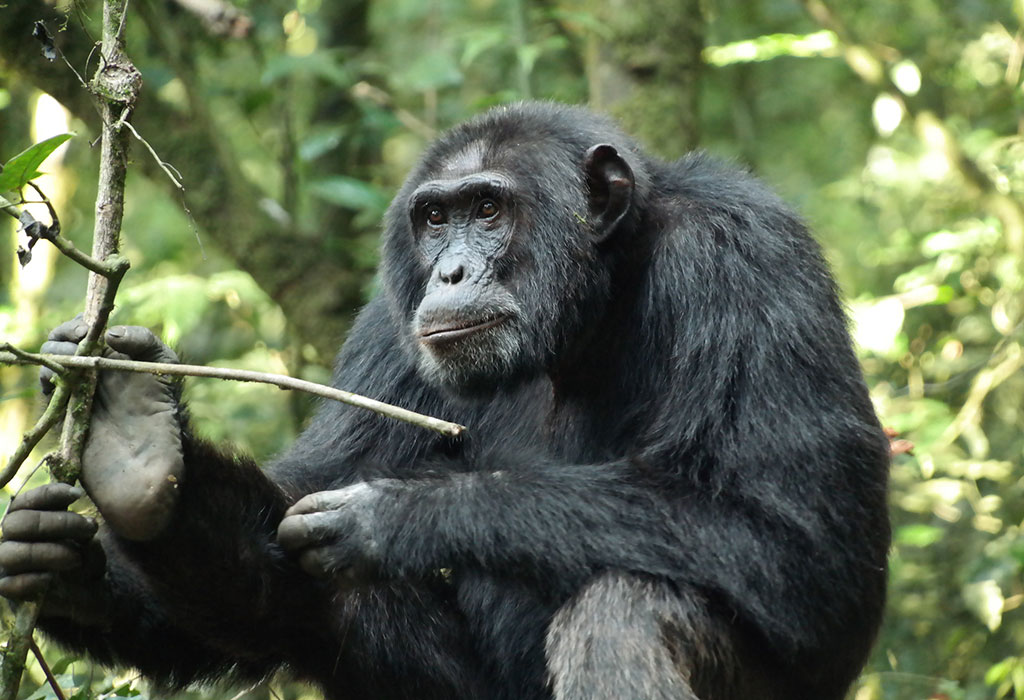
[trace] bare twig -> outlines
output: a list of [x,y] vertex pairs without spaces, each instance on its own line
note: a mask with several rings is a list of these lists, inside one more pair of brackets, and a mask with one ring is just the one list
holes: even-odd
[[21,211],[17,206],[1,196],[0,197],[0,210],[6,213],[12,217],[19,220],[21,219]]
[[[103,270],[92,269],[88,280],[84,318],[90,328],[75,352],[81,356],[95,354],[100,346],[99,338],[106,325],[121,278],[128,267],[128,260],[118,254],[128,156],[129,133],[121,127],[131,113],[142,84],[141,75],[124,52],[124,32],[128,0],[105,0],[103,7],[103,30],[100,54],[101,64],[89,84],[102,118],[100,164],[91,259],[103,262]],[[71,483],[77,478],[88,429],[96,377],[94,371],[82,373],[73,384],[61,438],[59,469],[54,470],[54,478]]]
[[60,230],[59,217],[54,206],[45,193],[35,182],[30,180],[27,184],[33,189],[42,202],[46,207],[51,218],[51,229],[56,229],[58,233]]
[[64,366],[49,360],[43,355],[27,352],[9,343],[0,343],[0,352],[8,352],[20,359],[24,360],[24,364],[40,365],[45,367],[58,374],[64,373]]
[[113,277],[120,278],[128,268],[127,259],[115,256],[103,261],[97,259],[77,249],[71,241],[59,235],[51,235],[44,233],[41,237],[50,242],[64,255],[97,275],[108,278]]
[[959,438],[970,425],[978,423],[981,419],[984,400],[998,386],[1024,367],[1024,349],[1016,342],[993,354],[989,361],[988,366],[976,375],[967,396],[953,421],[943,432],[938,441],[938,445],[949,445]]
[[0,364],[59,365],[63,369],[111,370],[177,376],[191,376],[270,384],[280,388],[301,391],[373,411],[381,415],[432,430],[450,437],[460,436],[465,430],[464,426],[429,416],[360,395],[288,376],[247,370],[180,364],[142,362],[93,356],[76,356],[29,353],[19,350],[15,353],[9,344],[0,344]]
[[180,171],[172,164],[162,159],[154,148],[146,139],[142,137],[130,121],[123,121],[122,126],[126,127],[134,136],[149,152],[157,164],[179,192],[181,199],[181,205],[193,231],[203,259],[206,259],[204,247],[191,211],[188,206],[185,197],[186,192],[183,182],[183,177]]
[[66,700],[66,697],[53,673],[45,659],[40,649],[32,638],[30,648],[45,676],[55,695],[58,700]]
[[152,156],[158,165],[165,173],[177,189],[183,192],[184,188],[180,181],[182,177],[180,172],[172,165],[161,159],[155,150],[138,132],[130,122],[125,121],[121,124],[130,130],[137,140],[145,146]]
[[364,81],[360,81],[351,88],[350,92],[353,97],[370,101],[378,106],[391,110],[399,121],[407,128],[427,140],[433,140],[437,135],[437,130],[407,110],[395,106],[391,97],[383,90]]
[[42,224],[28,211],[0,196],[0,210],[19,220],[32,239],[46,239],[64,255],[78,264],[96,274],[106,278],[119,280],[128,269],[129,264],[126,258],[114,255],[105,260],[91,256],[81,251],[69,240],[61,235],[61,224],[57,213],[48,196],[31,180],[28,184],[37,193],[41,202],[47,207],[51,221],[49,226]]
[[[24,461],[49,430],[59,422],[63,416],[69,399],[69,393],[64,386],[58,386],[45,411],[32,428],[24,434],[22,440],[11,456],[6,466],[0,473],[0,488],[5,487],[17,473]],[[54,363],[47,362],[46,366],[50,366]],[[29,364],[37,364],[33,362]]]

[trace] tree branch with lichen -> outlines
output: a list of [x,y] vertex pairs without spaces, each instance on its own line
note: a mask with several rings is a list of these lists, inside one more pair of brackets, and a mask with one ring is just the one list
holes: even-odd
[[[80,355],[98,354],[101,348],[99,338],[107,322],[117,288],[128,266],[128,260],[118,255],[128,154],[129,132],[121,125],[130,115],[141,86],[141,75],[123,51],[127,0],[104,0],[99,66],[89,85],[102,119],[100,167],[96,204],[92,255],[79,257],[78,261],[90,269],[86,300],[85,319],[90,329],[76,352]],[[52,477],[71,484],[77,479],[88,430],[96,379],[96,369],[65,374],[68,397],[59,451],[48,460]],[[40,602],[24,602],[16,612],[12,633],[3,652],[3,662],[0,668],[0,700],[16,700],[39,611]],[[48,409],[15,454],[32,450],[25,443],[39,440],[49,429],[46,422],[59,422],[58,405]],[[58,223],[51,205],[52,225],[39,229],[39,237],[46,238],[68,256],[75,258],[73,246],[61,248]]]

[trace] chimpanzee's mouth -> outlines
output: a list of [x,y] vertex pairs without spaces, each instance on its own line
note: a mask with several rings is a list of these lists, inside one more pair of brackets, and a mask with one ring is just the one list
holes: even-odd
[[451,320],[442,320],[422,328],[418,332],[420,342],[429,345],[440,345],[463,339],[469,336],[496,326],[507,320],[507,316],[499,315],[480,320],[471,320],[463,322]]

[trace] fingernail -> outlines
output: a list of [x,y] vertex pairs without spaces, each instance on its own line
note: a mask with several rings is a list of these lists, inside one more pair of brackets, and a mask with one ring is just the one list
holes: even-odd
[[117,326],[110,328],[107,332],[108,336],[115,338],[120,338],[124,337],[126,328],[123,326]]

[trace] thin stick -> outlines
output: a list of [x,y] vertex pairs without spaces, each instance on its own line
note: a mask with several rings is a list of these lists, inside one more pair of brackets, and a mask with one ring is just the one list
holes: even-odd
[[57,680],[53,674],[40,649],[33,638],[30,643],[30,648],[32,652],[44,673],[49,684],[53,690],[57,700],[67,700]]
[[129,129],[136,139],[144,145],[158,165],[165,173],[177,189],[183,192],[184,188],[180,181],[181,177],[181,173],[172,165],[162,160],[150,143],[141,136],[132,124],[128,121],[124,121],[120,124]]
[[429,416],[346,391],[289,376],[245,370],[182,364],[142,362],[93,356],[76,356],[28,353],[21,351],[16,355],[4,344],[0,344],[0,364],[39,365],[46,363],[56,364],[68,368],[127,371],[160,375],[205,377],[275,385],[280,388],[301,391],[373,411],[381,415],[432,430],[446,436],[455,437],[467,430],[464,426]]
[[[48,360],[45,356],[34,353],[27,352],[9,343],[0,343],[0,352],[8,352],[23,360],[23,364],[44,366],[57,374],[63,373],[64,366],[58,363]],[[15,364],[13,363],[3,363],[6,364]]]
[[[64,385],[57,387],[43,414],[31,429],[24,433],[21,441],[10,458],[7,465],[0,473],[0,488],[5,487],[17,473],[24,461],[39,442],[63,417],[71,394]],[[56,363],[46,363],[50,368]],[[34,361],[26,364],[36,364]]]

